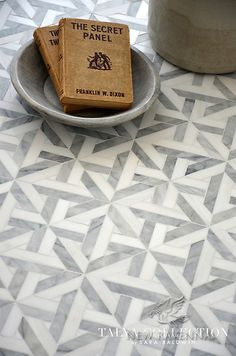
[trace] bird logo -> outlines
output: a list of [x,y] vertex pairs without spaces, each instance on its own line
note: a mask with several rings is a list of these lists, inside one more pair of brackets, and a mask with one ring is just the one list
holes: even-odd
[[172,298],[170,298],[166,299],[160,302],[150,306],[146,308],[142,316],[142,319],[151,318],[155,318],[156,321],[161,324],[168,324],[177,327],[185,322],[189,319],[186,315],[180,315],[178,314],[184,305],[185,301],[185,298],[186,297],[182,296],[176,299]]

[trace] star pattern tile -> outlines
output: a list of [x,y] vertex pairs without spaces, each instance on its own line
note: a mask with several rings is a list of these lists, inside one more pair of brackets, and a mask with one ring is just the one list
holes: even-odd
[[[165,356],[169,355],[202,356],[211,355],[228,356],[236,354],[236,156],[236,74],[220,76],[194,74],[175,67],[161,59],[151,48],[147,33],[148,0],[9,0],[0,3],[0,243],[0,355],[5,356],[112,356]],[[18,97],[10,81],[9,70],[11,61],[18,49],[31,38],[35,27],[57,23],[61,17],[79,17],[127,23],[130,27],[131,42],[152,60],[161,77],[161,93],[159,98],[146,113],[130,122],[110,128],[96,130],[66,126],[50,121],[44,121]],[[186,329],[198,328],[224,330],[214,337],[192,343],[160,342],[144,343],[142,329],[161,327],[160,304],[165,300],[184,297],[186,318],[180,320]],[[134,328],[140,331],[138,343],[132,333],[127,337],[112,337],[114,331]],[[148,315],[153,308],[159,313],[159,318]],[[100,330],[111,332],[101,336]]]

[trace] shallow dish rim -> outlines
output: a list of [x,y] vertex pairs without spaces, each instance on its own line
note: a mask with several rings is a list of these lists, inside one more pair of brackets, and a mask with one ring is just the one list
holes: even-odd
[[131,50],[136,52],[148,65],[149,69],[152,73],[154,83],[152,92],[146,99],[146,100],[142,106],[130,107],[132,108],[122,111],[120,111],[116,114],[106,116],[94,117],[87,117],[75,115],[71,115],[66,113],[51,109],[41,105],[27,93],[22,85],[18,76],[18,68],[19,60],[26,48],[30,46],[35,40],[30,40],[23,45],[17,52],[12,61],[10,69],[10,75],[12,83],[14,87],[17,92],[34,110],[38,112],[42,115],[56,120],[65,124],[79,126],[110,126],[134,119],[149,109],[158,96],[160,91],[160,79],[159,75],[155,69],[153,64],[150,59],[139,50],[133,46],[131,46]]

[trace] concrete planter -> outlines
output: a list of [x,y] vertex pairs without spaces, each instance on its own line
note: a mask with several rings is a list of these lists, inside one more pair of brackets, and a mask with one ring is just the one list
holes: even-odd
[[149,23],[148,27],[149,33],[153,47],[163,58],[176,65],[191,71],[205,73],[224,73],[231,72],[236,70],[236,0],[149,0]]

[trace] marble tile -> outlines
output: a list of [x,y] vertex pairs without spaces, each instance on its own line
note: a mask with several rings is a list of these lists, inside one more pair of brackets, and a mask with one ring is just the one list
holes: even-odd
[[[0,356],[94,356],[177,356],[236,355],[236,185],[236,73],[220,76],[189,73],[166,62],[151,49],[147,31],[148,0],[64,0],[59,2],[55,0],[11,0],[0,3],[0,218]],[[90,18],[107,21],[124,22],[130,26],[131,42],[151,59],[160,75],[162,91],[159,98],[147,112],[128,123],[98,130],[68,126],[43,120],[18,97],[10,83],[9,74],[10,63],[17,49],[30,39],[35,27],[56,23],[62,16]],[[165,344],[154,335],[150,344],[145,343],[146,337],[144,329],[170,329],[174,325],[175,330],[181,326],[189,331],[197,327],[209,332],[215,327],[222,335],[203,337],[193,343],[177,343],[176,336],[167,336]],[[133,327],[140,333],[136,336],[113,336],[125,328],[132,333]],[[184,301],[172,309],[164,308],[168,302],[184,297]],[[155,318],[145,317],[150,310],[154,311]],[[101,336],[101,327],[105,335]]]

